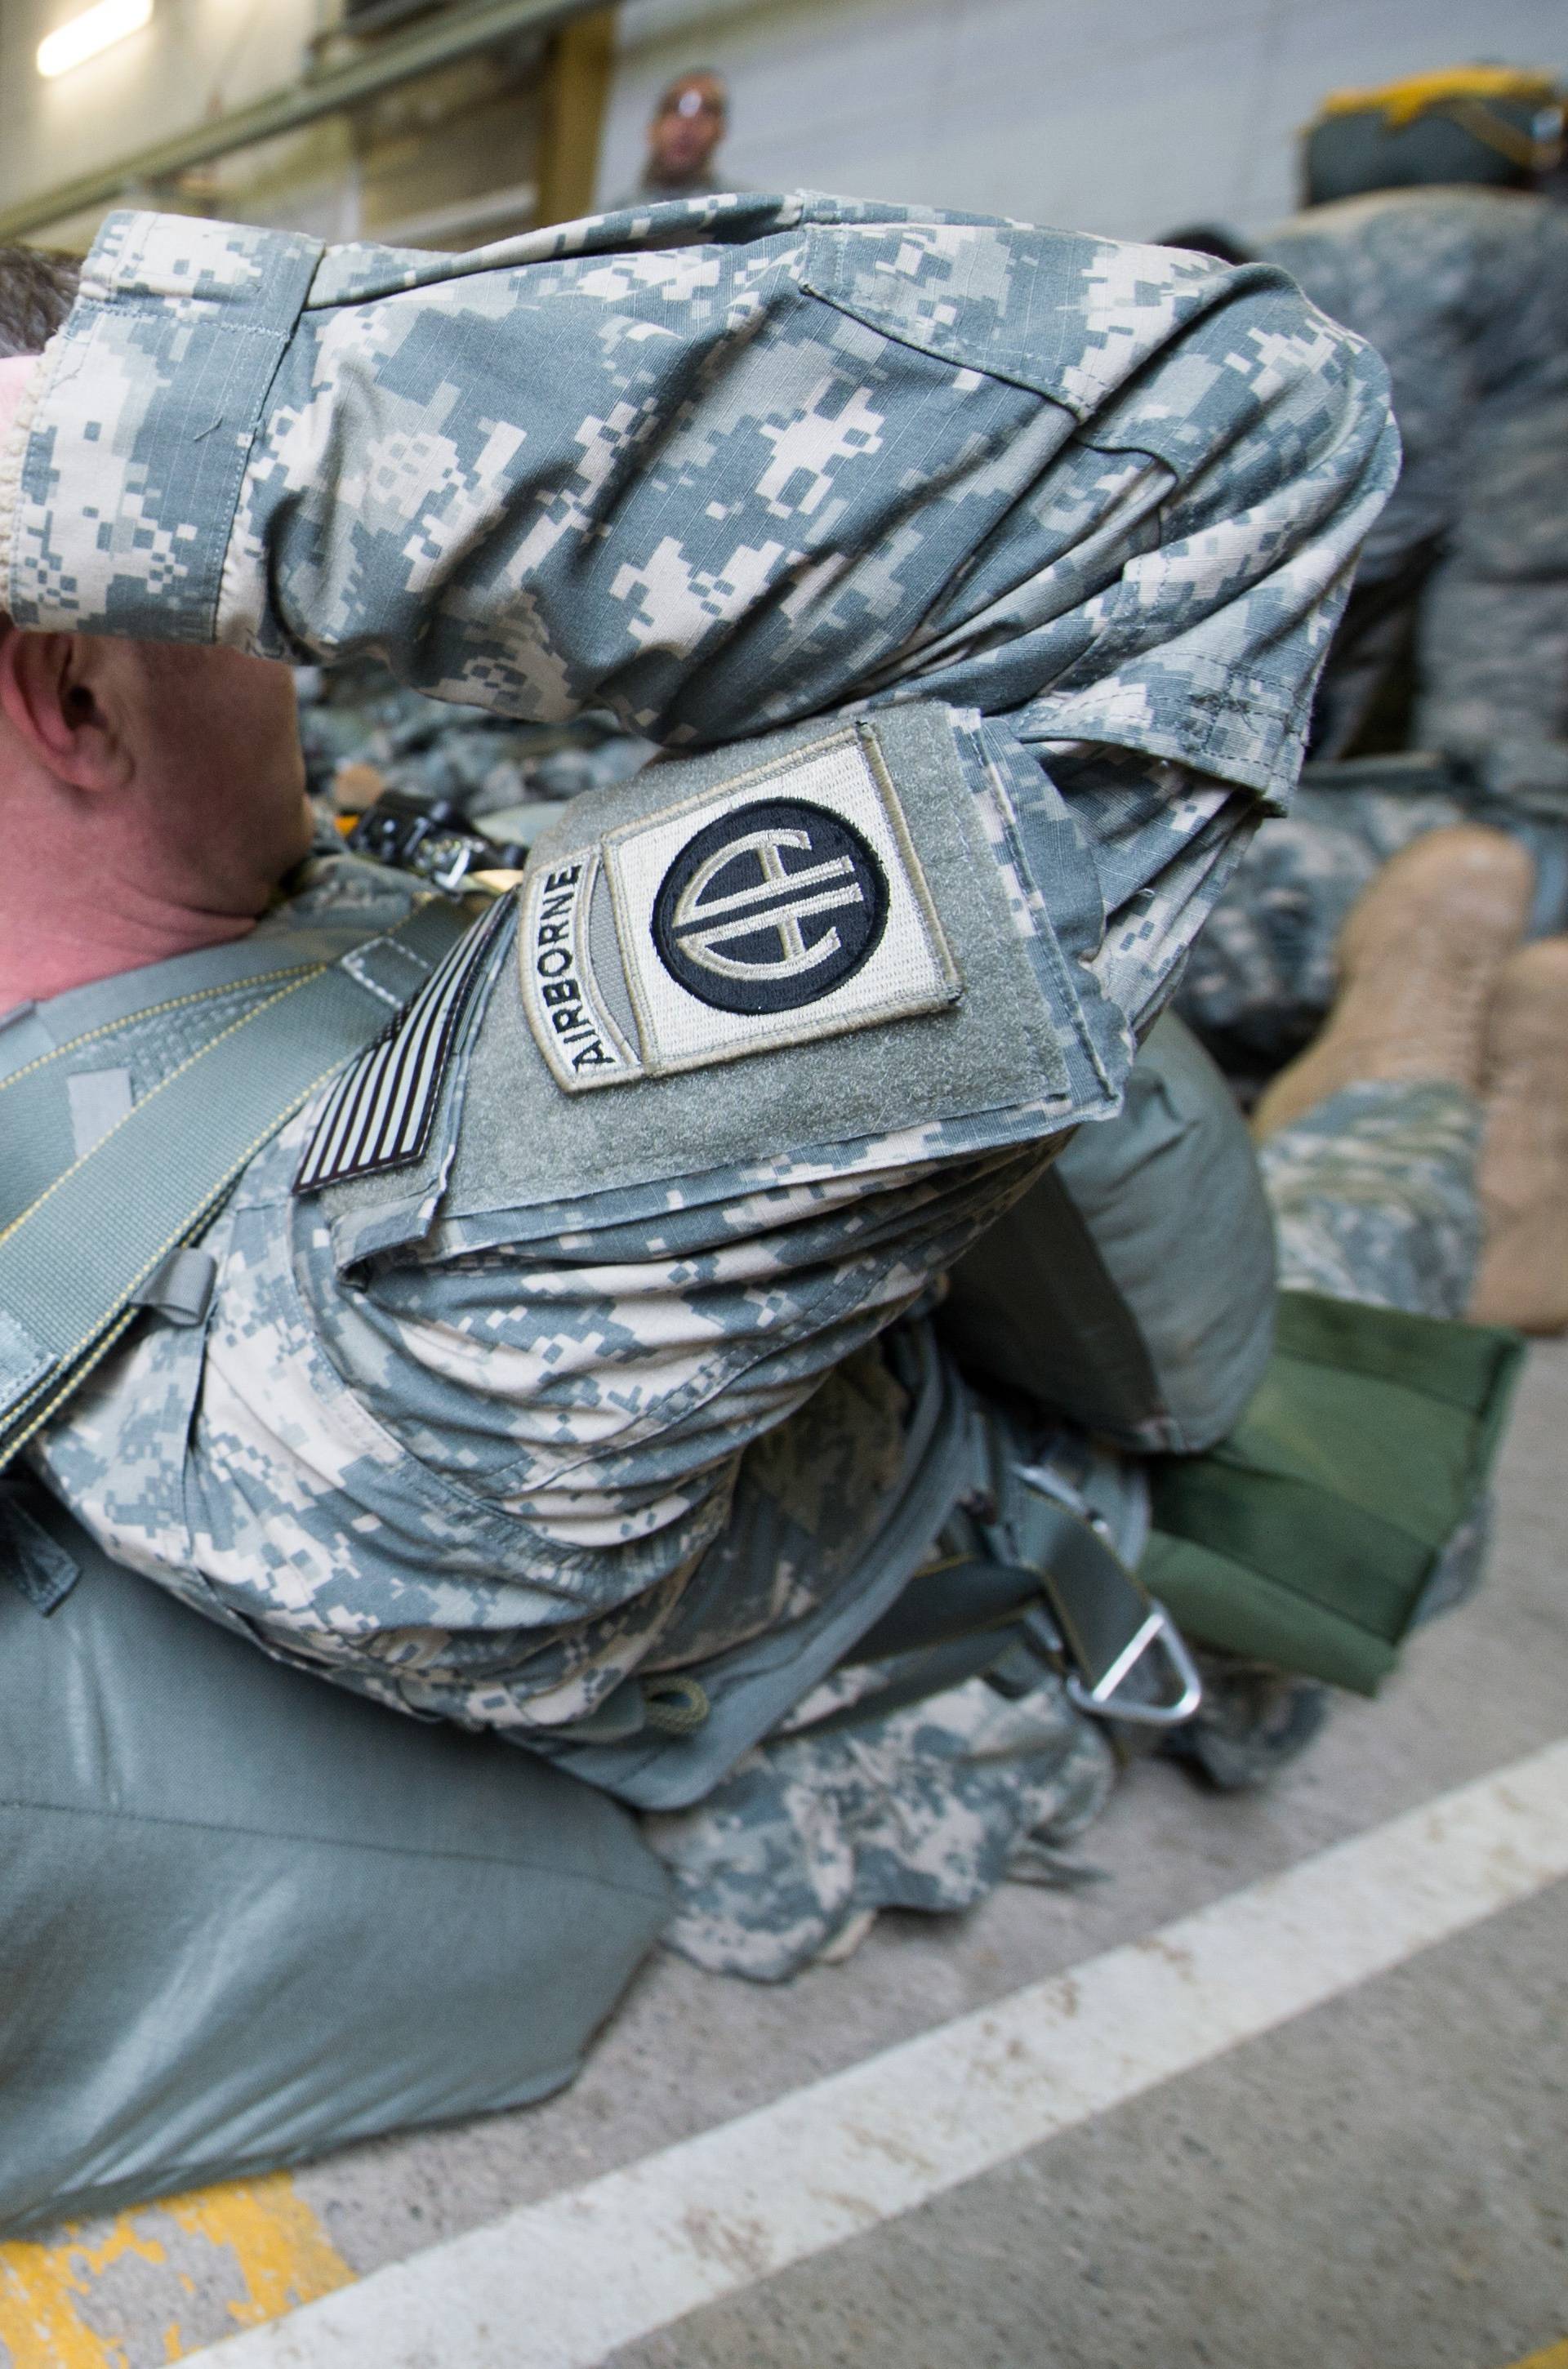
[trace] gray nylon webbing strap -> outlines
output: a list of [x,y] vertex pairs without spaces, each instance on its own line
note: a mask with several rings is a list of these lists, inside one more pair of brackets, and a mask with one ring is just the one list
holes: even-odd
[[336,964],[285,974],[277,990],[216,1035],[137,1104],[94,1149],[63,1173],[0,1236],[0,1471],[64,1403],[138,1313],[135,1294],[163,1261],[213,1215],[246,1164],[293,1112],[347,1060],[380,1034],[473,921],[462,909],[434,898]]

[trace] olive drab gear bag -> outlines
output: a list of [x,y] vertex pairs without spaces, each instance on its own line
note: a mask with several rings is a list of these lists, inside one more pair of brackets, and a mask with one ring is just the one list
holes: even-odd
[[1189,1641],[1368,1694],[1393,1669],[1410,1630],[1463,1592],[1484,1547],[1487,1482],[1523,1348],[1513,1333],[1274,1288],[1273,1226],[1252,1144],[1221,1074],[1180,1022],[1168,1014],[1143,1046],[1118,1119],[1081,1130],[1057,1162],[956,1269],[940,1320],[949,1345],[974,1374],[1121,1444],[1150,1450],[1150,1533],[1137,1560],[1138,1578]]
[[607,1798],[499,1740],[413,1721],[286,1669],[111,1562],[42,1491],[22,1485],[0,1494],[0,2226],[9,2232],[278,2167],[372,2134],[537,2100],[564,2084],[668,1918],[666,1879],[626,1814]]
[[1368,1695],[1396,1665],[1400,1647],[1413,1627],[1468,1591],[1485,1541],[1487,1485],[1525,1345],[1510,1332],[1288,1290],[1279,1296],[1276,1352],[1240,1423],[1214,1451],[1196,1459],[1162,1460],[1152,1472],[1151,1535],[1139,1571],[1191,1639]]
[[1276,1299],[1273,1223],[1247,1129],[1220,1071],[1179,1019],[1168,1013],[1156,1024],[1131,1070],[1122,1111],[1111,1121],[1082,1127],[1051,1166],[955,1268],[938,1323],[950,1348],[978,1379],[1002,1386],[1135,1451],[1192,1452],[1209,1447],[1230,1430],[1262,1376],[1270,1353]]

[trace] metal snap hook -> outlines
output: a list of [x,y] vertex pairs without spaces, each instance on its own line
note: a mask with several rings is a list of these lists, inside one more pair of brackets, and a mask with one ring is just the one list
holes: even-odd
[[[1150,1598],[1150,1610],[1139,1630],[1093,1687],[1089,1688],[1075,1674],[1066,1677],[1066,1693],[1078,1708],[1092,1715],[1155,1726],[1173,1726],[1189,1720],[1201,1706],[1203,1692],[1201,1677],[1180,1633],[1159,1601]],[[1181,1686],[1175,1700],[1153,1704],[1140,1700],[1116,1701],[1117,1691],[1147,1654],[1158,1649]]]

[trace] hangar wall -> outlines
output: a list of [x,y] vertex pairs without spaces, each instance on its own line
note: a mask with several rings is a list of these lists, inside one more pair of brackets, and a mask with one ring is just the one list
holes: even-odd
[[57,79],[46,81],[35,69],[35,52],[43,35],[81,14],[87,0],[5,0],[0,9],[0,202],[11,202],[91,169],[104,160],[184,131],[212,113],[243,105],[296,76],[323,16],[320,0],[156,0],[150,24]]
[[[726,161],[738,180],[755,187],[814,186],[855,194],[915,199],[1139,236],[1206,217],[1252,230],[1290,208],[1294,132],[1323,90],[1484,54],[1516,63],[1568,65],[1568,18],[1559,0],[624,0],[597,183],[601,203],[635,179],[647,112],[662,83],[681,67],[711,62],[731,80],[734,121]],[[539,189],[539,92],[548,45],[534,39],[425,79],[372,106],[146,189],[143,201],[299,226],[333,237],[383,234],[413,244],[467,245],[521,227]],[[155,0],[150,24],[53,83],[34,71],[39,38],[80,12],[85,0],[6,0],[0,11],[0,208],[21,200],[294,82],[343,17],[348,0]],[[86,246],[97,214],[41,224],[29,235]],[[403,0],[373,0],[356,23],[407,15]]]
[[635,179],[645,119],[660,86],[679,69],[711,63],[730,79],[732,128],[726,159],[736,178],[758,189],[806,185],[853,195],[917,200],[1139,237],[1204,218],[1257,229],[1293,205],[1293,135],[1326,88],[1379,81],[1481,56],[1548,66],[1568,64],[1568,13],[1557,0],[626,0],[601,167],[601,201]]

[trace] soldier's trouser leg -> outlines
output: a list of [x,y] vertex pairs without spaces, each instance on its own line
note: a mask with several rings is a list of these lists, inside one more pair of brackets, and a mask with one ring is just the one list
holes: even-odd
[[1371,1082],[1345,1088],[1261,1144],[1258,1156],[1276,1229],[1280,1287],[1432,1317],[1459,1318],[1468,1303],[1482,1239],[1475,1170],[1482,1119],[1477,1098],[1457,1083]]
[[1335,990],[1334,944],[1349,911],[1384,863],[1416,836],[1465,819],[1465,807],[1432,760],[1395,758],[1310,769],[1289,815],[1263,823],[1198,937],[1176,998],[1175,1009],[1229,1072],[1240,1082],[1265,1081],[1309,1044],[1331,1006]]
[[[772,1980],[796,1971],[879,1905],[956,1910],[983,1896],[1009,1873],[1051,1873],[1055,1848],[1089,1821],[1104,1799],[1112,1766],[1104,1738],[1049,1686],[1010,1702],[977,1680],[915,1706],[829,1733],[770,1738],[696,1810],[651,1822],[649,1836],[672,1866],[680,1908],[670,1939],[698,1963]],[[1463,1089],[1440,1082],[1359,1084],[1332,1097],[1263,1145],[1259,1160],[1276,1229],[1281,1282],[1288,1294],[1309,1293],[1431,1318],[1459,1315],[1467,1299],[1480,1237],[1474,1180],[1480,1108]],[[1167,1538],[1146,1573],[1158,1592],[1171,1593],[1194,1638],[1231,1649],[1205,1654],[1212,1706],[1186,1740],[1211,1777],[1229,1786],[1260,1782],[1310,1738],[1322,1718],[1324,1689],[1276,1667],[1293,1654],[1353,1684],[1392,1658],[1355,1633],[1272,1606],[1267,1574],[1223,1571]],[[1198,1530],[1219,1537],[1237,1511],[1226,1457],[1162,1459],[1156,1504],[1179,1476],[1203,1496]],[[1118,1135],[1142,1140],[1136,1116],[1096,1133],[1093,1148],[1113,1163]],[[1253,1150],[1239,1131],[1220,1142],[1251,1168]],[[1143,1170],[1133,1161],[1126,1184],[1135,1192]],[[1299,1416],[1285,1388],[1287,1426]],[[1475,1569],[1476,1528],[1464,1571]]]

